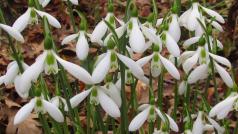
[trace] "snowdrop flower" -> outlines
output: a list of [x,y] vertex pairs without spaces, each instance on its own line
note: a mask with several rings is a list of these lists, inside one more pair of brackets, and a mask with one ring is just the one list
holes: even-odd
[[[43,6],[41,7],[46,7],[49,3],[51,0],[39,0],[39,3]],[[77,5],[78,5],[78,0],[69,0],[72,4]],[[61,0],[64,1],[68,1],[66,0]]]
[[[3,83],[6,85],[12,84],[19,73],[20,73],[18,65],[16,61],[12,61],[12,62],[8,64],[7,69],[7,70],[6,74],[0,77],[0,85]],[[24,70],[26,70],[29,66],[25,63],[22,61],[21,63],[23,67]]]
[[41,72],[45,71],[46,74],[54,74],[58,73],[58,67],[57,62],[61,64],[65,69],[67,71],[73,76],[85,83],[90,84],[92,83],[91,76],[86,70],[81,67],[77,65],[62,59],[52,50],[50,48],[49,50],[45,50],[42,54],[38,56],[35,63],[33,63],[30,67],[26,69],[22,75],[18,76],[15,80],[15,87],[19,95],[24,98],[28,97],[28,92],[31,86],[32,82],[36,82],[38,77],[39,76]]
[[156,114],[160,117],[163,122],[166,122],[167,119],[169,124],[170,129],[171,129],[176,132],[180,131],[179,130],[178,127],[176,123],[169,115],[165,114],[163,115],[161,111],[153,105],[148,104],[145,104],[141,105],[138,109],[139,111],[143,111],[141,112],[133,118],[133,119],[129,125],[129,131],[135,131],[139,129],[144,123],[147,119],[148,122],[154,122],[156,119]]
[[64,122],[64,118],[63,115],[59,109],[53,104],[45,100],[40,97],[36,97],[32,99],[31,98],[30,102],[23,106],[16,114],[14,118],[14,125],[17,125],[24,121],[28,116],[29,116],[33,109],[38,113],[43,113],[47,112],[55,121],[60,122]]
[[102,108],[103,108],[105,112],[109,114],[110,116],[115,118],[120,117],[120,113],[119,106],[117,104],[119,101],[117,100],[118,102],[113,102],[118,98],[110,98],[116,96],[116,92],[114,88],[106,89],[103,87],[97,86],[93,86],[93,87],[76,95],[70,99],[70,101],[72,108],[76,107],[78,105],[90,94],[90,103],[94,105],[96,105],[100,104]]
[[[180,26],[178,21],[178,17],[177,14],[172,14],[168,17],[169,23],[168,21],[169,25],[168,28],[169,26],[168,32],[173,38],[177,43],[180,39],[181,35],[181,31]],[[163,20],[163,18],[161,18],[157,20],[156,25],[158,27],[162,24]]]
[[85,31],[81,31],[75,34],[70,35],[64,38],[61,44],[63,45],[68,43],[77,38],[79,39],[77,39],[76,48],[76,53],[77,57],[81,60],[85,60],[87,58],[89,50],[89,45],[86,37],[85,36],[86,32],[85,34]]
[[[201,19],[203,16],[201,12],[200,13],[200,9],[202,10],[210,16],[216,18],[214,19],[220,23],[224,23],[225,22],[222,16],[216,12],[210,9],[206,8],[202,6],[197,2],[195,2],[191,5],[193,6],[188,10],[186,11],[180,16],[179,21],[181,26],[183,26],[189,30],[192,31],[196,30],[200,24],[199,23],[197,19],[198,19],[202,20]],[[215,25],[218,23],[214,22],[216,23]],[[214,27],[214,24],[213,25]]]
[[216,105],[210,110],[209,115],[211,117],[215,117],[216,115],[217,119],[220,119],[218,120],[223,119],[228,115],[228,113],[234,109],[237,111],[238,111],[238,100],[237,102],[238,97],[237,93],[231,93],[231,95],[227,97],[227,98]]
[[136,62],[129,58],[116,52],[117,51],[113,50],[115,46],[115,43],[111,38],[108,42],[107,46],[109,50],[104,54],[102,54],[102,55],[92,74],[92,78],[93,82],[98,83],[102,82],[109,71],[110,69],[115,70],[118,68],[118,64],[117,60],[119,60],[125,64],[130,70],[133,75],[139,79],[144,77],[144,73],[142,69]]
[[58,20],[54,17],[47,13],[36,9],[32,6],[30,5],[25,13],[22,15],[14,22],[13,27],[14,28],[20,32],[21,32],[25,29],[28,24],[38,24],[38,14],[41,18],[46,17],[50,25],[56,28],[61,28],[61,26]]
[[9,25],[1,24],[0,22],[0,29],[2,29],[6,32],[12,37],[18,41],[23,43],[24,41],[24,39],[20,32],[13,27],[7,26]]
[[144,57],[138,60],[139,61],[135,62],[141,66],[143,66],[150,61],[151,61],[151,68],[150,66],[152,76],[154,77],[158,77],[160,75],[162,66],[163,65],[168,72],[176,79],[178,80],[180,79],[180,75],[178,71],[171,61],[168,60],[161,55],[160,55],[158,51],[157,51],[158,49],[156,47],[158,46],[155,46],[156,49],[151,55]]
[[225,131],[225,129],[219,125],[216,121],[212,119],[205,114],[203,113],[205,112],[199,111],[197,117],[197,118],[194,123],[193,126],[192,133],[195,134],[203,134],[204,131],[209,131],[214,130],[212,131],[216,130],[218,133],[219,134],[223,134]]

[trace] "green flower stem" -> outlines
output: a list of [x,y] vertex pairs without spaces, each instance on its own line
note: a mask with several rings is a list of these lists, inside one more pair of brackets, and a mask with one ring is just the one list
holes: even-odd
[[72,6],[71,2],[68,0],[67,1],[67,5],[69,13],[71,23],[73,27],[74,32],[76,33],[78,30],[75,23],[75,19],[74,19]]
[[[161,72],[161,73],[158,80],[158,86],[157,91],[158,97],[157,102],[159,109],[162,109],[163,95],[163,85],[164,77],[163,79],[164,71],[162,67]],[[157,128],[160,128],[161,124],[161,120],[162,119],[158,118],[157,123]]]
[[41,113],[39,113],[39,117],[40,121],[42,124],[43,129],[45,134],[51,134],[51,131],[46,119],[45,118]]
[[155,26],[157,21],[158,13],[157,5],[156,0],[152,0],[153,10],[154,17],[153,22],[154,27]]
[[[175,80],[174,93],[174,97],[175,95],[174,100],[174,104],[173,117],[176,121],[177,118],[177,109],[179,101],[178,90],[178,82],[179,81]],[[177,68],[177,59],[175,56],[175,65]]]

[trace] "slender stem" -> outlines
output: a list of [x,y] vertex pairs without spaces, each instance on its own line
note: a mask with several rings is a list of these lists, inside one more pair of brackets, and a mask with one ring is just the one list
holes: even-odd
[[[176,121],[177,115],[177,107],[179,102],[177,101],[179,101],[178,90],[178,82],[179,81],[175,80],[174,94],[175,98],[174,99],[174,106],[173,117]],[[175,65],[177,68],[177,59],[175,56]]]
[[[161,70],[161,73],[158,80],[158,90],[157,88],[158,93],[158,97],[157,101],[159,109],[162,109],[163,93],[163,80],[164,82],[163,74],[164,76],[163,67]],[[158,118],[157,123],[157,127],[160,128],[161,124],[161,120],[162,119]]]
[[42,126],[46,134],[51,134],[51,131],[49,126],[44,116],[40,113],[39,114],[39,118],[42,124]]
[[68,0],[67,1],[67,5],[69,12],[70,20],[73,27],[74,32],[77,32],[77,28],[75,22],[75,20],[73,15],[73,11],[71,2]]

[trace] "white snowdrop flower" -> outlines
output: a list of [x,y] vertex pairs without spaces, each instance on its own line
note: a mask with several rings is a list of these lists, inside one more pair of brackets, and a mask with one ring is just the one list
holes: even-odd
[[[119,106],[116,104],[120,101],[115,102],[113,101],[117,98],[111,98],[112,95],[115,95],[112,90],[114,90],[115,89],[110,88],[109,90],[108,89],[104,89],[104,87],[97,86],[93,86],[93,87],[76,95],[70,99],[70,101],[72,108],[76,107],[78,105],[90,94],[90,102],[91,104],[96,105],[100,104],[102,108],[103,108],[105,112],[109,114],[110,116],[115,118],[120,117],[120,113]],[[108,90],[109,91],[106,91],[104,90]],[[112,93],[109,93],[110,91]],[[109,94],[111,95],[108,95]]]
[[[51,0],[39,0],[39,3],[43,6],[41,7],[46,7],[49,3]],[[78,0],[68,0],[74,5],[78,5]],[[66,0],[61,0],[64,1],[68,1]]]
[[[220,22],[218,23],[223,23],[225,22],[222,16],[216,12],[210,9],[204,7],[197,2],[194,2],[192,5],[192,7],[186,11],[180,16],[179,21],[180,25],[185,27],[186,28],[191,31],[193,31],[197,29],[199,25],[199,23],[197,19],[203,20],[201,19],[204,17],[206,17],[201,13],[200,9],[201,9],[211,17],[214,17],[216,21]],[[215,27],[213,23],[214,28]]]
[[135,77],[139,79],[143,77],[144,77],[144,73],[141,67],[133,60],[125,56],[118,53],[114,50],[113,50],[115,46],[115,43],[111,38],[108,42],[107,46],[109,50],[106,52],[100,60],[101,61],[98,61],[96,66],[94,70],[93,71],[92,75],[92,79],[94,83],[98,83],[102,82],[109,71],[110,69],[115,70],[118,68],[118,63],[117,61],[119,60],[126,65],[131,72]]
[[87,39],[85,35],[85,31],[80,31],[79,33],[70,35],[64,38],[61,44],[63,45],[68,43],[77,38],[78,38],[76,45],[76,53],[77,57],[81,60],[85,60],[87,58],[89,50],[89,45]]
[[6,32],[12,37],[18,41],[23,43],[24,41],[24,39],[20,32],[13,27],[7,26],[9,25],[1,24],[0,22],[0,29],[2,29]]
[[211,117],[215,117],[216,115],[217,119],[220,119],[218,120],[223,119],[228,115],[228,113],[234,109],[237,111],[238,111],[238,100],[237,102],[238,97],[237,93],[231,93],[231,95],[229,96],[224,100],[217,104],[210,110],[209,115]]
[[[16,61],[12,61],[12,62],[8,64],[7,69],[7,70],[6,74],[0,77],[0,85],[4,83],[6,85],[8,85],[14,83],[14,81],[18,74],[20,73],[18,65]],[[21,63],[24,70],[26,70],[29,66],[25,63],[22,61]]]
[[64,122],[64,117],[60,110],[53,104],[45,100],[40,98],[41,97],[36,97],[32,99],[31,98],[30,102],[23,106],[16,114],[14,118],[14,125],[17,125],[24,121],[30,114],[33,110],[34,108],[37,113],[43,113],[47,112],[55,121],[60,122]]
[[12,27],[19,31],[20,32],[21,32],[25,29],[28,24],[38,24],[38,14],[41,18],[46,17],[50,25],[56,28],[61,28],[61,26],[59,22],[56,18],[45,12],[38,10],[33,7],[28,7],[27,11],[17,19],[14,23]]
[[195,134],[202,134],[206,131],[212,131],[216,132],[215,131],[219,133],[217,134],[223,134],[225,132],[225,128],[221,127],[216,121],[212,119],[203,112],[201,111],[199,111],[197,117],[197,118],[194,123],[193,126],[192,133]]
[[135,131],[139,129],[144,123],[147,119],[148,122],[155,122],[157,114],[160,117],[163,122],[166,122],[166,120],[168,121],[170,129],[176,132],[180,131],[179,130],[179,129],[176,123],[170,116],[166,114],[162,114],[162,112],[157,108],[153,105],[148,104],[144,104],[142,105],[137,109],[141,111],[143,112],[141,112],[133,118],[130,124],[129,125],[129,131]]
[[45,71],[46,74],[51,74],[51,73],[55,74],[58,73],[58,67],[57,62],[63,66],[65,70],[78,79],[87,84],[91,84],[92,83],[91,76],[85,69],[75,64],[62,59],[52,50],[45,50],[42,54],[37,57],[36,62],[26,69],[22,75],[18,76],[15,80],[15,87],[21,97],[25,97],[24,98],[28,96],[28,92],[31,86],[32,82],[36,82],[38,77],[39,76],[41,72]]
[[176,79],[178,80],[180,79],[180,75],[178,70],[176,68],[174,64],[173,66],[173,63],[165,58],[157,52],[153,52],[151,55],[144,57],[138,60],[139,61],[135,62],[141,66],[145,66],[144,65],[151,61],[151,65],[150,67],[152,76],[154,77],[158,77],[160,75],[162,66],[166,67],[165,68],[171,75],[172,76]]

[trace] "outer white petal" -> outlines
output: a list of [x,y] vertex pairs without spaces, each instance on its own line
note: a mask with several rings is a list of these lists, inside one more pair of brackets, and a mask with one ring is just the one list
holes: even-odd
[[156,26],[157,27],[158,27],[162,24],[163,20],[163,18],[159,18],[161,19],[157,19]]
[[99,83],[103,81],[110,68],[111,61],[110,57],[111,59],[111,53],[109,50],[106,55],[97,65],[92,74],[92,79],[94,83]]
[[152,55],[146,56],[136,61],[136,63],[140,65],[142,67],[146,64],[153,58],[154,54],[150,54]]
[[179,86],[178,91],[179,95],[185,94],[184,93],[186,90],[186,82],[184,81],[182,81]]
[[58,62],[73,76],[85,83],[88,84],[92,84],[92,79],[90,74],[83,68],[75,64],[62,59],[54,53],[53,53]]
[[[218,22],[214,21],[212,21],[211,25],[219,31],[222,32],[224,31],[222,27]],[[210,19],[209,21],[211,21]]]
[[129,58],[123,55],[117,53],[118,58],[128,67],[135,76],[144,76],[144,73],[142,69],[136,62]]
[[79,35],[77,32],[76,34],[72,34],[64,38],[62,42],[60,43],[63,45],[68,43],[77,38]]
[[173,131],[178,132],[179,130],[179,129],[176,123],[170,116],[166,114],[167,117],[169,121],[170,125],[170,127]]
[[21,108],[16,114],[14,118],[14,123],[12,124],[16,125],[20,124],[22,122],[29,116],[33,109],[35,105],[35,99],[32,99],[32,100]]
[[71,3],[75,5],[78,5],[78,0],[70,0]]
[[24,39],[20,32],[13,27],[7,26],[9,25],[0,24],[0,28],[4,30],[6,32],[11,36],[17,40],[17,41],[24,42]]
[[50,25],[51,25],[56,28],[61,28],[61,26],[59,22],[56,18],[45,12],[41,11],[35,9],[35,10],[39,15],[40,16],[43,18],[45,16],[47,19]]
[[168,50],[172,55],[176,57],[180,56],[180,50],[177,43],[176,42],[167,31],[166,34],[166,42],[165,40],[166,46]]
[[172,20],[169,26],[169,30],[168,31],[172,37],[173,37],[176,42],[178,42],[180,38],[181,34],[181,32],[180,27],[178,22],[178,18],[176,14],[172,14]]
[[120,112],[119,108],[115,102],[102,91],[99,89],[98,92],[98,97],[97,95],[100,104],[105,111],[105,112],[109,114],[110,116],[115,118],[120,117]]
[[137,22],[137,18],[132,18],[133,27],[130,33],[129,38],[129,43],[133,51],[139,53],[143,53],[144,48],[145,44],[145,39],[139,27]]
[[[21,77],[22,76],[16,76],[16,79],[15,77],[14,83],[15,89],[19,96],[25,99],[29,96],[29,90],[31,86],[31,81],[26,81],[23,83],[22,84]],[[22,89],[22,85],[24,85],[24,86]]]
[[21,32],[25,29],[28,24],[30,20],[30,18],[31,8],[28,8],[26,12],[17,19],[14,23],[12,27],[19,31],[20,32]]
[[170,61],[163,57],[164,56],[159,55],[160,59],[160,61],[161,61],[163,65],[166,69],[175,79],[179,80],[180,79],[180,75],[178,70],[176,68]]
[[144,104],[140,105],[137,109],[138,111],[142,111],[149,107],[151,105],[149,104]]
[[197,27],[199,24],[198,20],[196,19],[200,18],[200,14],[198,10],[198,3],[193,3],[193,6],[192,11],[188,18],[187,23],[188,24],[187,27],[190,31],[194,31]]
[[53,104],[45,100],[42,100],[43,104],[43,108],[47,111],[52,118],[58,122],[64,122],[64,117],[60,110]]
[[144,123],[148,117],[150,109],[150,107],[147,107],[147,108],[134,117],[129,126],[129,131],[135,131],[139,129]]
[[194,83],[203,78],[204,74],[208,74],[208,66],[205,64],[203,64],[199,66],[194,69],[190,74],[188,78],[188,83],[190,84]]
[[74,108],[78,105],[88,96],[91,91],[91,89],[87,90],[86,90],[76,95],[70,99],[70,101],[72,108]]
[[201,8],[209,15],[213,17],[214,15],[215,17],[215,18],[218,22],[223,23],[225,23],[225,21],[223,17],[215,11],[212,10],[204,7]]
[[231,64],[229,60],[221,56],[210,53],[209,54],[215,61],[220,63],[230,68],[231,68]]
[[141,24],[141,29],[146,38],[147,38],[152,42],[156,44],[161,44],[161,40],[159,36],[156,35],[156,31],[155,33],[153,30],[146,27],[142,25]]
[[201,37],[193,37],[185,41],[183,45],[185,49],[186,48],[187,48],[193,44],[198,42],[200,38]]
[[225,109],[221,109],[217,114],[217,119],[220,120],[225,118],[232,109],[233,107],[233,103],[230,103],[226,105],[227,106],[223,108]]
[[199,111],[198,116],[196,120],[193,125],[192,133],[195,134],[203,134],[203,130],[204,126],[202,120],[202,112],[200,112]]
[[178,60],[178,63],[179,65],[185,62],[186,60],[187,59],[192,56],[197,52],[195,51],[184,51],[186,52],[182,53]]
[[159,109],[155,108],[155,110],[156,112],[163,122],[165,122],[166,121],[164,116]]
[[108,28],[107,27],[107,26],[104,21],[100,21],[96,26],[91,35],[91,41],[93,42],[97,42],[97,43],[101,40],[102,40],[103,37],[106,33]]
[[4,77],[4,81],[5,85],[12,84],[10,83],[14,82],[14,80],[17,75],[19,71],[18,66],[16,62],[14,62],[14,63],[11,67],[10,66],[8,70],[7,68],[7,71]]
[[45,7],[49,4],[50,0],[45,0],[41,3],[42,7]]
[[198,61],[199,56],[200,54],[200,50],[197,50],[197,51],[193,56],[189,58],[182,64],[183,66],[183,70],[188,74],[191,69],[195,66]]
[[228,87],[232,88],[234,83],[233,82],[233,81],[228,72],[222,67],[216,63],[214,64],[217,71],[221,77]]
[[108,53],[103,53],[99,55],[98,55],[94,64],[94,68],[95,67],[99,64],[97,63],[100,63],[103,58],[104,60],[104,58],[107,54]]
[[225,128],[221,127],[216,121],[209,117],[207,117],[208,120],[212,125],[218,132],[219,134],[223,134],[225,132]]
[[85,60],[87,58],[89,50],[89,47],[88,42],[85,36],[84,32],[80,32],[80,35],[78,41],[76,45],[76,51],[77,57],[81,60]]
[[190,8],[190,9],[184,12],[179,18],[179,23],[182,27],[183,26],[187,28],[187,22],[190,15],[192,11],[192,8]]
[[223,47],[222,43],[218,40],[216,40],[217,42],[217,46],[221,49],[223,49]]
[[110,82],[109,87],[107,90],[106,86],[102,87],[106,94],[109,95],[112,100],[116,103],[118,107],[121,107],[121,103],[122,103],[120,90],[118,89],[117,88],[112,82],[111,84]]
[[213,117],[217,115],[222,110],[230,110],[228,111],[232,110],[232,108],[234,101],[238,98],[237,94],[236,96],[231,96],[227,97],[227,98],[216,105],[210,110],[209,115],[211,117]]

